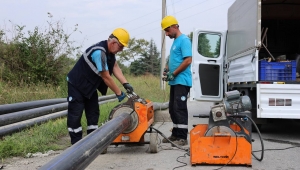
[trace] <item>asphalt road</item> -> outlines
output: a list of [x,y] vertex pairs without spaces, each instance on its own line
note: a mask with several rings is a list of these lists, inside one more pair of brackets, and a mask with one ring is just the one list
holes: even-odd
[[[262,161],[259,161],[252,155],[252,167],[236,166],[227,166],[223,167],[220,165],[207,165],[191,166],[189,157],[186,151],[175,148],[168,144],[163,144],[159,141],[163,139],[160,135],[159,137],[158,144],[158,153],[150,153],[148,144],[139,146],[133,145],[129,145],[109,146],[107,153],[99,155],[86,169],[89,170],[109,170],[113,169],[120,170],[165,170],[174,169],[195,170],[195,169],[208,170],[218,169],[231,170],[300,170],[300,120],[296,121],[288,120],[275,120],[273,122],[263,126],[261,133],[265,149],[263,159]],[[192,115],[206,115],[209,113],[212,103],[196,102],[188,102],[189,114],[189,131],[192,129],[194,124],[203,124],[208,123],[208,118],[196,118]],[[168,115],[168,110],[162,110],[160,111],[156,111],[154,127],[158,129],[169,137],[172,124]],[[252,150],[254,151],[261,150],[261,144],[257,133],[253,133],[251,137],[255,140],[252,144]],[[255,152],[256,157],[261,158],[261,152]],[[145,140],[149,139],[149,135],[145,133]],[[223,150],[227,148],[219,148]],[[189,146],[184,147],[189,149]]]

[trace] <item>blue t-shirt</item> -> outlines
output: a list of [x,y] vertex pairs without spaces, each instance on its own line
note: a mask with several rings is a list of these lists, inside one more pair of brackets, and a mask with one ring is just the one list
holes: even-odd
[[101,57],[101,50],[96,50],[92,53],[91,58],[92,56],[92,61],[96,64],[97,68],[97,69],[99,72],[104,71],[108,71],[107,61],[105,57]]
[[[186,57],[192,57],[192,49],[191,40],[186,35],[182,34],[174,40],[170,50],[170,56],[169,60],[168,65],[170,71],[173,72],[176,70]],[[192,86],[192,82],[191,65],[189,65],[186,69],[178,74],[173,81],[169,81],[169,85],[178,85],[178,84],[187,86],[191,87]]]

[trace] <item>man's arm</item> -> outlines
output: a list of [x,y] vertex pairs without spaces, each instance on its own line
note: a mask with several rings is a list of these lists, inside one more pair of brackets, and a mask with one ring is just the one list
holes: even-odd
[[176,76],[181,72],[187,68],[191,63],[192,61],[192,57],[190,56],[186,57],[185,58],[181,64],[180,64],[178,68],[176,68],[176,70],[172,73]]
[[[112,77],[110,76],[106,62],[106,58],[105,56],[101,57],[101,51],[99,50],[97,50],[93,52],[91,58],[92,56],[93,63],[94,61],[96,65],[99,72],[98,74],[101,76],[105,83],[115,94],[120,95],[121,95],[121,91],[115,83]],[[103,67],[102,63],[105,63],[105,66]]]
[[101,75],[99,76],[101,76],[105,83],[115,94],[120,95],[121,95],[121,91],[114,81],[112,77],[110,76],[109,71],[102,71],[98,73]]
[[178,68],[177,67],[173,73],[174,76],[176,76],[186,69],[192,62],[192,48],[190,39],[186,38],[184,39],[183,40],[181,44],[181,48],[180,46],[182,54],[182,55],[184,58],[183,62],[180,64]]
[[113,72],[114,76],[118,79],[121,84],[128,83],[125,77],[122,72],[122,71],[117,63],[116,61],[113,69]]

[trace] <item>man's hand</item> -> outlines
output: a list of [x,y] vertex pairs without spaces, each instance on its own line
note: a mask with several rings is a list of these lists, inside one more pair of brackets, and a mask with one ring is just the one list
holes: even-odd
[[167,68],[164,68],[162,79],[164,81],[169,81],[167,79],[167,75],[169,71]]
[[116,94],[117,97],[120,103],[126,96],[125,93],[121,91],[121,94],[119,95]]
[[163,75],[166,76],[166,74],[170,71],[166,68],[164,68]]
[[175,79],[175,75],[171,72],[168,72],[167,75],[167,81],[171,81]]
[[171,81],[175,79],[175,75],[171,72],[166,72],[168,73],[164,74],[163,81]]
[[132,86],[128,83],[124,83],[123,86],[125,88],[128,93],[132,93],[134,91]]

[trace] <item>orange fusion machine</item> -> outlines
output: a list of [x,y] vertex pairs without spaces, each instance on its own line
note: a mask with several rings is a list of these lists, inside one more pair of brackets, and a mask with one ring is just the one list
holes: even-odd
[[[251,130],[252,132],[251,123],[251,112],[245,112],[253,107],[252,106],[249,96],[240,96],[240,92],[236,90],[234,91],[225,92],[224,102],[214,106],[211,109],[209,117],[208,124],[201,124],[195,125],[193,129],[190,132],[190,160],[192,165],[207,165],[211,164],[228,165],[239,165],[252,166],[251,157],[252,148],[251,141]],[[200,116],[193,116],[195,117],[201,117]]]
[[[109,120],[110,120],[119,115],[123,113],[127,113],[131,115],[131,122],[130,126],[115,139],[112,143],[112,145],[125,144],[150,144],[150,153],[157,153],[158,148],[157,145],[157,133],[152,130],[151,126],[154,121],[154,111],[153,104],[150,100],[144,99],[140,97],[133,92],[131,93],[127,93],[128,101],[117,106],[112,109],[109,116]],[[149,141],[145,141],[145,137],[144,136],[146,133],[150,133],[150,137]]]

